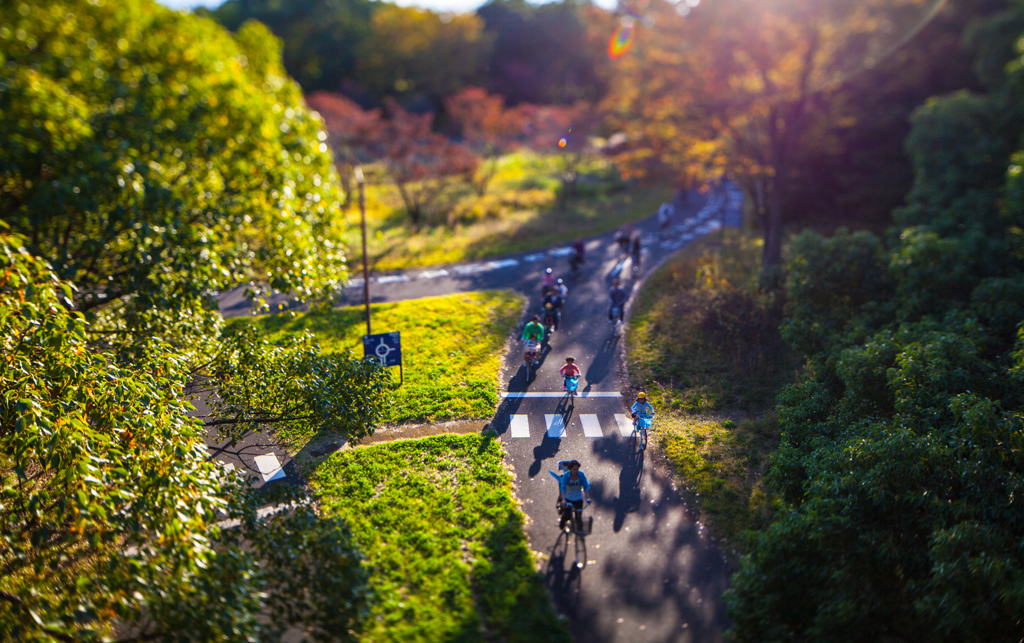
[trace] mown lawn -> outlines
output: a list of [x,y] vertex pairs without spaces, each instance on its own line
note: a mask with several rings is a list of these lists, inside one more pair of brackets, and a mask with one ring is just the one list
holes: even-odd
[[782,317],[782,303],[777,293],[762,290],[759,284],[760,247],[756,240],[730,229],[698,241],[653,273],[639,293],[627,333],[628,361],[632,385],[647,389],[658,414],[653,440],[695,502],[699,513],[733,552],[741,548],[743,531],[765,527],[776,502],[763,480],[770,454],[776,449],[780,437],[773,410],[777,393],[796,376],[798,365],[777,331]]
[[377,598],[363,636],[364,641],[414,643],[500,641],[531,643],[570,641],[564,625],[556,616],[532,560],[523,529],[523,516],[512,497],[512,476],[503,465],[500,443],[496,438],[477,435],[444,435],[361,447],[334,454],[318,468],[311,480],[326,513],[345,518],[368,561]]
[[[528,152],[518,152],[499,159],[496,173],[485,196],[479,197],[467,186],[458,187],[444,198],[445,205],[434,208],[436,212],[417,234],[413,232],[397,189],[378,171],[367,188],[367,218],[369,253],[373,270],[381,271],[472,260],[539,248],[605,232],[652,213],[671,196],[671,186],[627,184],[619,178],[610,164],[601,159],[587,160],[580,169],[581,178],[575,196],[568,199],[564,211],[558,207],[557,198],[559,188],[557,159]],[[353,225],[345,239],[351,248],[359,248],[358,213],[353,207],[348,214],[348,222]]]
[[[505,291],[482,291],[372,306],[373,331],[377,333],[400,331],[404,368],[404,385],[395,391],[395,402],[386,421],[393,423],[485,418],[491,417],[498,400],[497,375],[506,340],[518,321],[525,302],[521,295]],[[326,352],[352,351],[359,356],[363,355],[362,341],[365,325],[362,307],[346,307],[325,312],[269,315],[231,322],[256,324],[270,341],[277,341],[290,334],[311,331]],[[395,383],[399,378],[398,368],[392,368]],[[292,439],[312,436],[284,436]]]

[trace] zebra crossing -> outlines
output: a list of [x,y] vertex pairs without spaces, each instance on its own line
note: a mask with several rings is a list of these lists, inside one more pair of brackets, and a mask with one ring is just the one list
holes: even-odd
[[[609,414],[604,416],[605,421],[603,425],[598,414],[582,414],[574,415],[567,426],[563,414],[543,414],[543,426],[537,426],[540,418],[536,418],[531,422],[531,414],[509,414],[509,438],[516,439],[545,436],[556,439],[562,439],[581,436],[587,438],[600,438],[617,434],[628,439],[633,433],[633,423],[631,418],[624,414]],[[535,431],[531,434],[531,423]]]

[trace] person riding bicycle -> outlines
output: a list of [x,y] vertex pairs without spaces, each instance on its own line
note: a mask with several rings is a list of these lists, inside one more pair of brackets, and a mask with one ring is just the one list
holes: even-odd
[[542,326],[551,326],[551,332],[557,331],[560,319],[560,311],[561,303],[559,295],[555,291],[545,295],[543,307],[543,315]]
[[632,226],[630,223],[626,223],[617,233],[616,241],[623,255],[627,255],[629,251],[629,247],[632,236]]
[[539,315],[534,315],[531,322],[527,323],[521,336],[521,340],[538,342],[542,341],[545,335],[545,330],[543,326]]
[[613,321],[617,317],[621,322],[624,317],[624,305],[627,298],[625,290],[621,288],[619,279],[615,278],[612,287],[609,292],[610,303],[609,314],[609,321]]
[[640,417],[642,415],[653,417],[654,413],[653,408],[647,400],[646,392],[641,391],[637,393],[636,400],[631,408],[631,413],[634,425],[635,427]]
[[575,514],[576,532],[583,533],[582,512],[584,501],[590,505],[589,489],[590,491],[590,484],[585,475],[580,469],[580,462],[573,460],[567,464],[568,471],[559,478],[559,490],[558,507],[561,513],[559,529],[563,529],[574,513]]
[[555,291],[560,295],[562,299],[563,305],[567,299],[569,293],[568,288],[562,278],[557,278],[555,286]]
[[542,294],[545,294],[555,287],[556,279],[552,268],[547,267],[542,278]]
[[582,239],[578,238],[571,246],[572,251],[569,257],[570,266],[573,270],[577,270],[584,262],[585,247]]
[[560,374],[564,377],[563,388],[564,391],[568,390],[568,380],[571,378],[579,378],[581,374],[580,368],[574,364],[574,357],[568,355],[565,359],[565,364],[560,370]]
[[639,269],[641,259],[642,245],[640,235],[635,235],[632,242],[632,247],[631,251],[632,263],[634,270]]

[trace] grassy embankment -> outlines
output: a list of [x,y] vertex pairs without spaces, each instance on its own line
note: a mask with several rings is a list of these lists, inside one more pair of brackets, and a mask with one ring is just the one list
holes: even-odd
[[[504,291],[485,291],[371,306],[375,333],[401,331],[405,382],[395,393],[395,402],[386,421],[396,423],[488,418],[493,414],[498,398],[496,377],[506,340],[519,318],[525,302],[520,295]],[[326,352],[350,350],[361,357],[365,324],[362,307],[346,307],[325,312],[269,315],[247,320],[258,326],[270,342],[303,331],[311,331]],[[299,446],[313,436],[307,435],[282,435],[283,440]],[[393,374],[397,383],[397,367]]]
[[[672,194],[668,185],[645,186],[625,183],[616,175],[613,167],[601,158],[583,162],[575,195],[568,199],[564,211],[558,208],[558,159],[554,156],[542,156],[529,152],[518,152],[502,157],[485,196],[479,198],[469,186],[461,186],[446,196],[450,207],[439,208],[418,233],[414,234],[397,189],[380,171],[372,171],[367,188],[367,220],[370,258],[374,270],[383,271],[492,257],[571,241],[578,237],[598,234],[617,228],[626,222],[649,215]],[[358,248],[358,211],[353,207],[348,214],[348,221],[356,226],[348,232],[350,247]]]
[[556,616],[532,560],[523,529],[523,517],[512,495],[512,477],[503,465],[500,443],[492,437],[476,435],[441,435],[428,438],[368,446],[337,453],[320,466],[311,480],[326,513],[344,518],[351,527],[356,541],[366,554],[378,600],[373,607],[363,639],[377,643],[456,641],[561,642],[570,640],[564,625]]
[[758,242],[731,229],[694,243],[649,278],[635,303],[628,332],[628,361],[633,386],[645,386],[659,415],[652,438],[694,500],[701,516],[732,551],[740,549],[743,531],[765,526],[775,504],[762,481],[768,458],[779,442],[778,426],[773,412],[775,396],[795,375],[797,363],[777,332],[782,316],[781,296],[759,290],[757,278],[761,252]]

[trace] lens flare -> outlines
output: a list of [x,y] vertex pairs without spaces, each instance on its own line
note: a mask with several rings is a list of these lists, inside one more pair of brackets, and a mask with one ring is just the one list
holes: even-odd
[[567,144],[567,139],[564,137],[558,141],[558,146],[562,148],[565,148]]
[[610,59],[614,60],[619,58],[626,54],[633,45],[636,33],[635,27],[632,21],[626,22],[625,21],[616,28],[609,41],[608,48],[608,55]]

